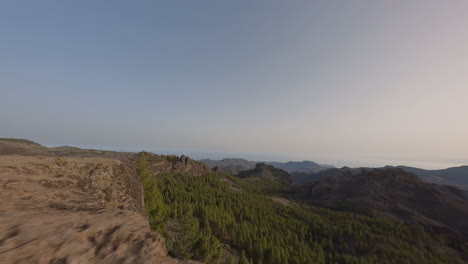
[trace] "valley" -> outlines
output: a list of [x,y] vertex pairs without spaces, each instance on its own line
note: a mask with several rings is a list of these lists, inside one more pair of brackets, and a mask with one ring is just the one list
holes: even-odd
[[465,263],[468,256],[468,236],[467,232],[468,208],[466,196],[456,187],[441,186],[420,180],[417,176],[399,169],[373,170],[323,169],[317,180],[302,184],[294,184],[292,174],[268,164],[259,163],[234,175],[183,156],[164,156],[146,152],[126,153],[78,149],[69,147],[49,148],[27,142],[0,140],[0,179],[2,184],[1,227],[5,231],[0,239],[0,263],[18,263],[34,259],[39,263],[60,261],[142,263],[307,263]]

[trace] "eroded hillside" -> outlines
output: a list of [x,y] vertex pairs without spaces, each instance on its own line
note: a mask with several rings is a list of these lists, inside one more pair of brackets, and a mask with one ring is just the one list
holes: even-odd
[[40,146],[15,142],[0,142],[0,152],[20,155],[0,155],[0,220],[0,263],[180,263],[168,257],[163,238],[158,234],[150,231],[147,218],[144,210],[142,188],[137,175],[130,163],[125,160],[95,157],[55,157],[50,150]]

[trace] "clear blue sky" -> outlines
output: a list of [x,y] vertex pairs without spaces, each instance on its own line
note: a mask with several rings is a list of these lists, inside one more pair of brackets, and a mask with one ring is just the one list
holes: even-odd
[[234,156],[260,160],[313,160],[342,166],[403,164],[434,168],[468,163],[468,15],[468,1],[178,1],[0,1],[0,137],[28,138],[49,146],[62,145],[129,150],[145,149],[160,152],[189,153],[197,158]]

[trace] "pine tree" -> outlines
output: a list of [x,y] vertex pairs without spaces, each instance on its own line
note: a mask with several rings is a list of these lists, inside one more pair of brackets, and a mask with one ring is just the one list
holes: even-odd
[[166,208],[163,199],[162,195],[158,188],[156,179],[152,175],[148,168],[146,157],[146,153],[139,153],[139,158],[137,162],[136,169],[142,183],[144,191],[144,203],[146,212],[147,212],[150,223],[150,226],[153,231],[157,231],[161,232],[164,228],[167,220],[166,217]]
[[248,263],[247,260],[245,253],[244,249],[243,251],[242,249],[241,254],[239,260],[239,264],[246,264]]

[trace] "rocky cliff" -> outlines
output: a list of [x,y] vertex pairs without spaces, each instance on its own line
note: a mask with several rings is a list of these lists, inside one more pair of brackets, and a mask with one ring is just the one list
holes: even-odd
[[57,157],[56,151],[41,146],[18,142],[0,141],[0,180],[0,263],[182,263],[177,260],[168,257],[163,238],[158,234],[150,231],[143,205],[142,187],[129,159],[121,158],[128,155],[116,155],[112,158],[105,152],[94,154],[85,150],[74,151],[79,154]]

